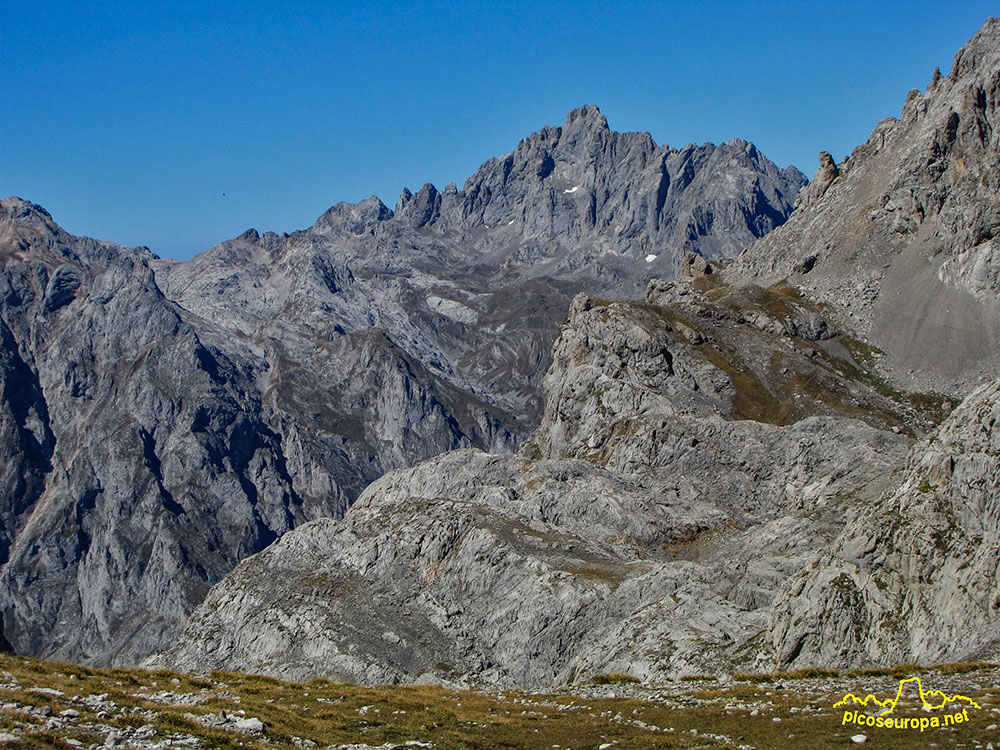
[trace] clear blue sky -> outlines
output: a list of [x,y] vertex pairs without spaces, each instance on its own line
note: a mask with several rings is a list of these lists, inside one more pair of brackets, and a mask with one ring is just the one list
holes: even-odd
[[525,135],[547,124],[559,125],[575,105],[597,103],[616,130],[649,130],[657,142],[673,145],[745,137],[781,166],[794,164],[811,176],[822,148],[842,159],[885,116],[898,115],[909,88],[925,88],[936,64],[947,74],[955,51],[998,9],[995,2],[848,2],[470,3],[172,2],[4,3],[0,16],[0,192],[42,203],[67,230],[184,258],[247,229],[290,231],[308,226],[331,204],[377,194],[392,208],[402,187],[464,181],[486,157],[507,153]]

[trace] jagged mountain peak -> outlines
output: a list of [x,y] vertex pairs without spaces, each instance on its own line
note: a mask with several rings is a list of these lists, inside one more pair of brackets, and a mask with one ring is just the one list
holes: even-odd
[[41,206],[16,196],[11,196],[0,201],[0,222],[8,225],[7,232],[15,225],[32,226],[36,230],[43,227],[50,235],[62,231],[47,210]]
[[0,206],[12,215],[18,215],[25,216],[30,212],[38,212],[46,217],[51,218],[50,214],[42,207],[18,196],[10,196],[0,201]]
[[313,229],[320,232],[325,231],[338,227],[342,227],[355,234],[359,234],[367,229],[373,223],[393,218],[393,212],[374,194],[355,204],[344,202],[339,202],[326,211],[314,224]]
[[686,253],[695,252],[711,258],[730,256],[783,221],[806,178],[794,167],[779,169],[746,140],[735,138],[724,144],[692,144],[680,150],[656,144],[649,132],[618,132],[610,128],[604,115],[592,104],[571,110],[562,126],[546,126],[522,139],[510,153],[486,160],[458,191],[451,185],[442,192],[428,182],[416,193],[403,189],[394,216],[402,224],[475,249],[470,260],[518,275],[597,280],[593,291],[626,295],[640,294],[651,276],[677,272]]
[[434,257],[481,275],[485,270],[506,278],[553,278],[580,284],[585,278],[589,289],[598,293],[634,296],[641,294],[650,278],[676,273],[689,251],[713,258],[730,256],[785,220],[806,177],[794,167],[778,168],[747,140],[736,138],[722,144],[691,144],[679,150],[656,144],[649,132],[614,132],[596,105],[586,105],[570,111],[563,126],[546,126],[522,139],[510,153],[486,160],[459,190],[453,182],[442,190],[427,182],[416,192],[404,187],[393,212],[374,196],[356,204],[338,203],[325,212],[308,232],[333,236],[354,248],[353,259],[378,269],[402,272],[406,264],[427,270],[428,246],[434,246]]
[[971,40],[956,53],[949,78],[955,76],[960,77],[985,65],[989,65],[991,60],[995,63],[1000,57],[1000,17],[990,17],[974,35]]
[[126,247],[89,238],[78,238],[69,233],[58,224],[44,207],[18,197],[13,196],[0,201],[0,272],[25,261],[36,263],[53,270],[67,263],[80,265],[81,258],[86,258],[100,267],[117,264],[145,266],[156,257],[145,247]]
[[430,183],[425,183],[415,196],[405,187],[396,206],[395,213],[400,220],[415,228],[419,228],[436,219],[439,214],[442,198],[436,187]]
[[[527,160],[537,160],[536,178],[543,180],[552,173],[556,161],[566,164],[578,163],[583,167],[590,167],[596,171],[613,167],[614,163],[636,148],[650,155],[657,147],[649,132],[620,132],[611,129],[606,118],[596,105],[584,105],[569,111],[562,126],[546,126],[522,139],[514,150],[505,156],[488,161],[472,176],[466,181],[465,190],[473,189],[478,182],[477,178],[484,169],[509,169],[508,164],[513,164],[516,172],[517,162]],[[618,153],[609,153],[608,143],[628,144],[615,149]],[[546,157],[555,159],[551,163]]]
[[749,154],[753,154],[757,153],[757,149],[753,143],[739,137],[735,137],[725,142],[725,145],[727,145],[742,149]]
[[597,105],[588,104],[572,109],[567,115],[565,123],[566,127],[576,124],[581,124],[591,129],[604,130],[610,130],[606,118],[601,112]]

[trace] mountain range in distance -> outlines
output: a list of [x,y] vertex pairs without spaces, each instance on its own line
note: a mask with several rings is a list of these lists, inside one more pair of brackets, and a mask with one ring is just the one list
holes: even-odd
[[673,273],[692,250],[711,258],[732,254],[785,219],[806,178],[793,168],[780,170],[744,140],[674,149],[656,145],[647,133],[616,133],[595,106],[571,111],[565,124],[531,134],[509,154],[486,162],[461,189],[404,191],[394,212],[375,199],[333,206],[309,229],[287,235],[249,231],[184,263],[66,233],[44,209],[19,199],[3,200],[0,221],[2,371],[0,448],[7,469],[0,477],[0,578],[5,633],[18,652],[99,663],[132,663],[170,645],[193,608],[235,564],[306,520],[341,516],[366,485],[387,471],[463,446],[503,452],[517,447],[541,419],[541,379],[551,361],[551,347],[575,293],[585,288],[609,294],[638,293],[656,273]]
[[867,140],[838,165],[826,155],[788,220],[729,261],[690,256],[679,278],[651,280],[641,300],[616,302],[592,293],[575,296],[544,380],[542,422],[514,454],[461,449],[388,473],[368,486],[342,519],[310,521],[242,563],[208,594],[173,647],[148,663],[185,669],[223,667],[300,679],[322,676],[361,683],[427,681],[480,686],[552,686],[587,681],[596,674],[624,673],[651,683],[681,676],[815,667],[846,668],[1000,658],[1000,526],[997,441],[998,371],[996,240],[1000,227],[1000,19],[991,19],[957,55],[947,78],[935,71],[925,92],[911,91],[900,117],[881,121]]
[[0,597],[6,638],[17,652],[90,663],[252,671],[299,679],[321,676],[362,683],[429,681],[482,686],[552,686],[617,671],[652,681],[688,674],[1000,658],[1000,512],[997,507],[998,324],[996,238],[1000,228],[1000,19],[991,19],[957,55],[948,77],[938,73],[840,164],[824,153],[814,179],[775,166],[745,140],[672,149],[641,133],[614,133],[596,107],[584,106],[481,166],[465,185],[404,190],[394,211],[375,199],[333,206],[309,229],[287,235],[249,231],[183,263],[65,233],[43,209],[20,199],[5,199],[0,216],[0,509]]

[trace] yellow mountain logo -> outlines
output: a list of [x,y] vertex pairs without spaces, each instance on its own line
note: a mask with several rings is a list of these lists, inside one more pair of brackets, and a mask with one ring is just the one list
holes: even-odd
[[[917,729],[922,732],[926,729],[963,723],[969,720],[968,708],[982,708],[976,701],[964,695],[956,694],[950,696],[941,690],[925,690],[918,676],[900,680],[895,696],[881,700],[871,693],[862,698],[852,693],[845,694],[842,700],[834,704],[834,708],[853,706],[877,706],[880,710],[875,716],[856,710],[844,710],[842,725],[851,723],[856,725],[882,728]],[[963,710],[950,713],[943,716],[895,717],[891,716],[903,694],[905,686],[915,682],[923,710],[928,713],[943,709],[952,704],[959,704],[964,706]]]

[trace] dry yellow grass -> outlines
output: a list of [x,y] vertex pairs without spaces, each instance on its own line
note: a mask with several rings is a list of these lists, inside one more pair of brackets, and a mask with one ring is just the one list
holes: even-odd
[[[316,746],[321,748],[360,743],[375,747],[415,742],[441,750],[473,749],[578,750],[597,748],[629,749],[737,747],[776,748],[849,746],[849,737],[862,729],[841,726],[841,712],[831,707],[845,683],[859,690],[878,681],[891,681],[899,670],[880,670],[877,675],[839,675],[823,670],[786,674],[742,676],[744,680],[724,685],[715,681],[681,681],[659,687],[612,680],[603,686],[583,685],[547,693],[457,691],[431,686],[362,687],[317,680],[307,683],[292,683],[261,676],[219,672],[204,676],[133,669],[102,670],[11,656],[0,656],[0,732],[20,735],[10,746],[33,748],[67,748],[103,744],[111,731],[121,733],[120,747],[197,738],[200,747],[229,749]],[[925,682],[948,679],[965,685],[982,707],[961,729],[925,734],[917,743],[935,741],[940,748],[996,741],[1000,733],[985,728],[1000,721],[1000,682],[1000,671],[993,665],[956,665],[931,672]],[[231,727],[207,727],[198,720],[225,711],[231,716],[260,718],[267,726],[262,735],[240,733]],[[914,734],[866,731],[881,748],[914,748]],[[67,710],[78,712],[78,716],[60,717]]]

